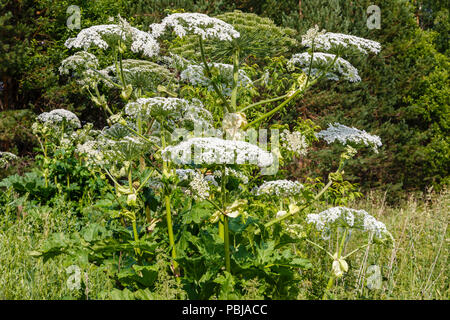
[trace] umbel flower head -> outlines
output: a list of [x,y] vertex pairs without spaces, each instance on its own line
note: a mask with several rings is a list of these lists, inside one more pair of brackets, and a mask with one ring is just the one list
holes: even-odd
[[8,152],[1,152],[0,150],[0,168],[6,168],[11,160],[12,161],[19,159],[18,158],[15,154]]
[[73,69],[76,73],[81,74],[87,69],[92,68],[97,69],[99,64],[96,56],[86,51],[80,51],[65,59],[61,62],[61,66],[59,67],[59,71],[62,76],[64,74],[68,76]]
[[103,153],[101,149],[102,145],[101,142],[94,140],[89,140],[91,141],[87,141],[82,144],[77,145],[76,152],[81,155],[83,155],[88,165],[102,165],[104,162],[104,157]]
[[[273,157],[271,153],[263,150],[255,145],[242,141],[226,140],[209,136],[208,138],[192,138],[177,145],[166,147],[162,152],[163,158],[177,163],[188,164],[194,163],[195,164],[255,164],[261,167],[266,167],[272,165],[273,161]],[[192,161],[192,150],[194,150],[194,158]]]
[[333,227],[342,227],[352,229],[358,229],[367,232],[372,233],[379,239],[392,238],[385,225],[385,224],[375,219],[374,217],[363,210],[358,210],[345,207],[333,207],[317,214],[309,214],[306,219],[308,223],[314,224],[317,230],[321,231],[325,239]]
[[140,98],[133,102],[127,104],[125,108],[125,114],[132,118],[136,118],[139,116],[143,119],[147,119],[151,117],[158,117],[177,121],[181,120],[193,122],[193,123],[206,128],[210,127],[212,122],[212,115],[208,110],[204,108],[200,100],[196,99],[192,101],[188,101],[184,99],[167,97],[154,97],[152,98]]
[[107,87],[113,87],[107,79],[112,80],[109,76],[107,72],[103,70],[97,71],[93,71],[98,68],[99,64],[98,60],[96,56],[86,51],[79,51],[73,55],[63,60],[59,69],[61,75],[69,75],[73,71],[74,75],[78,77],[77,83],[83,88],[95,88],[100,81],[104,82]]
[[326,70],[330,64],[334,62],[333,66],[328,70],[325,76],[329,79],[337,81],[340,77],[351,82],[360,82],[361,78],[358,74],[358,70],[346,60],[340,57],[336,58],[336,55],[327,53],[314,52],[311,59],[311,53],[305,52],[293,55],[287,64],[288,69],[294,69],[294,65],[299,65],[303,72],[308,73],[311,64],[311,73],[315,76],[319,74],[321,70]]
[[53,126],[63,124],[63,123],[68,126],[74,128],[81,128],[81,123],[77,116],[73,113],[67,110],[63,109],[54,109],[54,110],[40,114],[37,118],[37,120],[48,126]]
[[159,46],[157,42],[151,34],[139,30],[131,26],[123,19],[119,17],[120,21],[119,24],[99,25],[94,26],[81,30],[77,36],[78,37],[66,39],[65,46],[68,48],[84,48],[85,51],[92,46],[98,47],[102,49],[106,49],[110,47],[114,47],[118,45],[119,41],[124,44],[129,45],[132,52],[136,53],[141,52],[144,56],[151,57],[159,53]]
[[294,196],[300,194],[304,186],[300,183],[296,181],[282,180],[276,180],[274,181],[266,181],[259,187],[255,190],[255,194],[259,196],[264,194],[274,196],[285,197]]
[[335,123],[334,125],[330,124],[326,130],[323,130],[315,135],[319,138],[323,138],[328,144],[332,143],[337,140],[346,146],[349,143],[361,144],[362,143],[367,146],[371,146],[375,153],[379,153],[377,148],[382,146],[381,140],[379,136],[369,134],[363,130],[359,130],[353,127],[351,128],[341,124]]
[[288,150],[293,152],[298,155],[303,156],[307,154],[308,149],[308,144],[306,140],[306,137],[300,132],[299,131],[289,132],[289,130],[284,130],[281,134],[281,139],[284,147]]
[[323,32],[325,31],[319,32],[316,25],[315,28],[308,30],[307,34],[302,37],[302,46],[312,47],[314,41],[314,46],[316,49],[323,50],[327,51],[331,49],[341,47],[348,48],[350,47],[355,49],[364,54],[372,53],[377,54],[381,51],[381,47],[380,43],[375,41],[351,35],[339,33]]
[[164,18],[161,23],[150,25],[154,37],[159,38],[169,27],[172,28],[176,35],[181,38],[189,34],[195,34],[201,36],[204,40],[209,39],[213,39],[231,41],[235,38],[237,38],[241,35],[231,25],[219,19],[210,17],[208,15],[200,13],[175,13]]

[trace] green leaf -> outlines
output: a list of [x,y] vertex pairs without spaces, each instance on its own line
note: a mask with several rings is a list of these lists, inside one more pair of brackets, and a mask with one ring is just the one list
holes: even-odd
[[193,222],[197,224],[198,224],[205,220],[209,219],[209,218],[215,210],[213,205],[210,203],[206,201],[202,201],[202,202],[195,203],[189,212],[185,213],[183,216],[183,223],[188,224],[192,223]]

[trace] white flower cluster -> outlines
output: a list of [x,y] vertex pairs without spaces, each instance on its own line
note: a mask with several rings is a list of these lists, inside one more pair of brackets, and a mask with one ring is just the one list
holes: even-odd
[[1,152],[0,150],[0,168],[6,168],[9,162],[18,159],[18,158],[15,154],[8,152]]
[[167,97],[154,97],[152,98],[140,98],[133,102],[128,103],[125,107],[125,114],[130,117],[135,118],[139,115],[144,119],[147,119],[151,117],[161,117],[170,118],[174,120],[189,121],[207,128],[211,126],[212,122],[212,115],[208,110],[204,108],[200,100],[197,99],[190,101],[184,99]]
[[77,116],[73,113],[67,110],[63,109],[54,109],[54,110],[40,114],[36,119],[43,123],[52,126],[61,124],[63,122],[71,127],[77,128],[81,128],[81,123]]
[[282,197],[286,197],[298,195],[304,187],[302,184],[296,181],[282,180],[277,180],[273,181],[266,181],[259,187],[255,190],[255,194],[258,196],[265,194],[270,195],[274,195]]
[[208,138],[192,138],[177,145],[165,148],[162,152],[164,159],[179,163],[187,164],[192,162],[192,149],[194,149],[194,157],[193,162],[196,164],[256,164],[260,167],[266,167],[272,165],[273,161],[273,155],[252,144],[242,141],[226,140],[209,136]]
[[323,138],[328,144],[333,143],[336,139],[340,142],[345,145],[349,142],[357,143],[358,144],[363,143],[367,146],[371,146],[373,148],[374,152],[379,153],[377,148],[382,146],[381,140],[379,136],[373,135],[368,134],[366,131],[357,129],[353,127],[351,128],[341,124],[335,123],[334,125],[330,124],[326,130],[323,130],[315,135],[319,138]]
[[391,235],[387,230],[385,224],[377,220],[372,216],[363,210],[358,210],[345,207],[333,207],[317,214],[310,214],[306,216],[307,223],[311,223],[315,225],[316,229],[325,233],[329,232],[334,227],[341,227],[359,229],[373,234],[380,239],[381,239]]
[[318,31],[320,30],[317,24],[315,26],[307,30],[306,34],[302,35],[302,45],[305,46],[310,46],[310,45],[315,38],[326,33],[326,30]]
[[97,70],[95,71],[91,69],[87,69],[82,73],[81,78],[77,80],[77,83],[83,88],[91,88],[95,89],[97,87],[98,83],[103,82],[107,87],[112,88],[115,86],[110,82],[113,81],[113,80],[105,70]]
[[292,133],[287,130],[284,130],[280,135],[283,145],[286,149],[291,151],[297,154],[297,155],[304,156],[307,154],[308,150],[308,144],[306,140],[306,138],[301,132],[297,131],[292,132]]
[[201,200],[205,199],[209,197],[210,188],[207,180],[205,180],[203,176],[199,173],[198,173],[193,176],[193,177],[190,183],[189,182],[190,190],[192,192],[187,192],[187,195],[191,193],[195,200]]
[[214,177],[214,175],[210,174],[203,175],[200,171],[192,169],[176,169],[175,171],[181,182],[182,181],[191,180],[194,176],[199,175],[201,175],[204,180],[213,185],[217,187],[218,187],[218,184]]
[[197,171],[193,169],[176,169],[176,174],[180,180],[180,181],[184,181],[188,180],[194,175],[198,172]]
[[181,181],[185,181],[190,180],[189,185],[190,189],[186,190],[186,194],[191,195],[197,200],[200,200],[208,198],[210,194],[210,184],[211,184],[217,187],[218,185],[214,178],[214,176],[210,175],[205,176],[200,172],[196,170],[192,169],[176,169],[176,173],[180,180]]
[[77,153],[85,156],[87,160],[87,163],[91,165],[100,165],[104,163],[104,158],[102,150],[101,150],[99,142],[94,140],[91,140],[77,146],[76,151]]
[[[185,81],[188,81],[194,85],[200,85],[208,88],[209,92],[214,90],[211,79],[205,76],[205,70],[204,66],[198,65],[190,65],[180,73],[180,78]],[[218,85],[219,89],[227,96],[231,96],[232,89],[233,75],[233,65],[220,63],[213,63],[208,66],[219,70],[220,83]],[[239,69],[238,74],[238,87],[245,87],[253,83],[252,82],[243,69]]]
[[377,54],[381,51],[381,47],[380,43],[375,41],[351,35],[336,33],[326,32],[328,33],[319,33],[316,25],[316,33],[306,34],[302,39],[302,45],[304,46],[311,47],[314,40],[314,47],[320,50],[329,50],[333,48],[341,46],[346,48],[351,46],[359,51],[364,54],[368,54],[370,52]]
[[[334,65],[330,68],[326,75],[327,78],[331,80],[339,80],[339,75],[343,76],[343,78],[351,82],[358,82],[362,80],[358,74],[358,70],[346,60],[339,57],[335,60],[336,55],[332,54],[325,53],[319,52],[314,52],[312,56],[312,62],[311,71],[312,75],[318,75],[321,70],[325,70],[335,59]],[[299,64],[301,68],[306,74],[309,70],[311,59],[311,54],[307,52],[303,52],[305,53],[294,54],[289,61],[287,65],[289,69],[293,69],[295,65]]]
[[97,69],[99,64],[97,57],[94,55],[85,51],[79,51],[73,55],[63,60],[59,69],[60,74],[62,75],[64,74],[69,75],[72,70],[78,71],[80,74],[87,69],[92,68]]
[[284,210],[281,210],[276,213],[276,218],[279,218],[287,214],[288,212]]
[[119,40],[130,45],[131,51],[135,53],[141,52],[144,56],[151,57],[159,53],[159,46],[157,42],[151,34],[139,30],[129,25],[126,21],[122,19],[120,24],[98,25],[87,28],[80,31],[76,38],[69,38],[65,43],[66,48],[84,48],[85,51],[93,45],[102,49],[107,49],[108,47],[117,45]]
[[158,39],[170,26],[178,37],[183,37],[189,34],[195,34],[200,36],[204,39],[214,39],[230,41],[240,36],[239,32],[234,29],[231,25],[219,19],[210,17],[208,15],[200,13],[175,13],[164,18],[161,23],[150,25],[154,37]]

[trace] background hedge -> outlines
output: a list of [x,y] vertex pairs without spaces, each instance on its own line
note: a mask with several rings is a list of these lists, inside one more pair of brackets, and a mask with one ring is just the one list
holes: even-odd
[[[73,37],[78,31],[67,28],[67,7],[77,4],[81,9],[81,28],[107,23],[108,17],[120,14],[133,24],[146,31],[150,23],[159,21],[167,14],[167,10],[180,9],[217,15],[236,9],[271,18],[278,25],[298,30],[297,38],[315,24],[329,31],[348,33],[382,42],[383,50],[380,55],[361,59],[355,64],[364,80],[358,84],[350,84],[327,82],[313,90],[283,115],[289,119],[304,118],[313,119],[324,128],[335,121],[360,128],[380,136],[384,145],[380,153],[359,157],[350,164],[347,175],[362,182],[363,189],[369,186],[391,191],[416,190],[432,186],[436,188],[448,182],[449,170],[449,53],[448,43],[449,25],[449,1],[362,0],[358,1],[340,0],[224,0],[220,1],[144,0],[132,1],[118,0],[76,1],[24,0],[20,1],[0,0],[0,150],[15,152],[24,157],[23,164],[27,164],[26,157],[32,155],[34,142],[29,130],[34,115],[54,108],[65,108],[75,112],[84,120],[101,125],[104,115],[80,92],[75,82],[58,77],[59,62],[70,54],[63,44],[68,37]],[[301,176],[307,171],[314,171],[318,177],[337,165],[333,161],[334,149],[330,147],[323,151],[312,151],[307,158],[290,166],[292,176]],[[381,8],[381,29],[369,30],[366,25],[366,8],[373,3]]]

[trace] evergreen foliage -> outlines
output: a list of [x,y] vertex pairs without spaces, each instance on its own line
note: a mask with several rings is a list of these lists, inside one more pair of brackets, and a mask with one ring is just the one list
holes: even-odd
[[[92,1],[85,0],[71,1],[28,0],[20,1],[5,0],[0,3],[0,110],[13,110],[8,114],[14,121],[3,121],[3,125],[14,122],[24,127],[26,122],[13,115],[15,109],[29,109],[36,113],[51,109],[64,108],[74,111],[88,121],[103,125],[106,116],[80,93],[76,81],[58,75],[59,62],[70,54],[63,45],[65,39],[75,35],[78,30],[71,30],[65,25],[69,15],[66,11],[71,4],[81,7],[81,28],[101,23],[120,13],[136,26],[147,32],[151,23],[158,22],[170,11],[176,10],[207,13],[218,17],[242,30],[255,32],[241,46],[250,50],[241,54],[241,60],[250,56],[258,58],[256,63],[265,63],[263,54],[282,53],[287,57],[303,49],[293,41],[315,24],[328,31],[346,33],[379,41],[384,45],[381,55],[352,59],[364,80],[359,84],[325,83],[311,92],[284,116],[289,118],[322,119],[320,126],[324,129],[328,123],[340,122],[346,125],[366,128],[379,135],[386,142],[382,154],[364,156],[364,162],[354,162],[349,166],[354,178],[373,186],[390,184],[390,190],[409,189],[422,189],[431,184],[438,186],[448,180],[449,159],[448,102],[448,1],[381,0],[377,1],[317,0],[277,0],[168,1],[164,0],[114,1],[110,0]],[[309,165],[295,166],[296,175],[302,175],[312,167],[319,176],[337,164],[329,162],[331,151],[310,153]],[[377,4],[381,9],[381,29],[368,29],[366,25],[368,5]],[[189,47],[195,45],[185,39],[169,50],[189,56]],[[17,132],[6,126],[1,141],[4,148],[8,149],[14,144],[10,132]],[[31,152],[24,133],[17,147],[20,154]],[[224,52],[215,52],[216,57]],[[225,13],[234,9],[242,10]],[[230,50],[224,47],[219,50]]]

